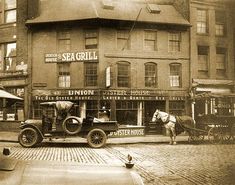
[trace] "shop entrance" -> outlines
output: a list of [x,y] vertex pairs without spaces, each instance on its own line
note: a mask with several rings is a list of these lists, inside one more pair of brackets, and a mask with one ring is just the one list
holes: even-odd
[[157,109],[162,110],[160,111],[165,111],[166,103],[165,101],[145,101],[144,104],[144,125],[146,126],[145,133],[148,134],[162,134],[163,130],[161,125],[155,123],[151,123],[152,117],[154,113],[156,110]]

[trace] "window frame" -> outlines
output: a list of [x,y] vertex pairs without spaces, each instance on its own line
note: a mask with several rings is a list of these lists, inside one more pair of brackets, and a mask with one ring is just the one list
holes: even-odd
[[[155,30],[144,30],[144,50],[149,51],[157,51],[157,31]],[[145,44],[149,42],[153,42],[153,48],[150,48],[149,45],[147,45]],[[150,35],[145,35],[148,34],[155,34],[150,36],[152,36],[155,38],[149,38]]]
[[[180,63],[171,63],[169,64],[170,72],[169,78],[170,80],[170,87],[173,88],[181,88],[182,86],[182,64]],[[177,73],[175,72],[177,71],[172,71],[172,67],[176,67],[176,66],[178,67]],[[171,74],[173,73],[173,72],[177,74]],[[178,78],[176,81],[176,77]],[[178,85],[175,84],[177,83]]]
[[[17,19],[17,0],[13,0],[13,4],[10,4],[10,6],[8,9],[6,3],[8,0],[2,0],[2,6],[0,6],[0,24],[7,24],[16,23]],[[7,21],[7,13],[9,12],[13,12],[13,16],[14,16],[12,20],[10,19],[12,21]]]
[[70,51],[71,49],[71,29],[69,28],[65,28],[61,30],[57,30],[57,50],[60,52],[66,51]]
[[[130,70],[131,64],[129,62],[125,61],[120,61],[118,62],[117,63],[117,87],[124,88],[129,88],[131,83],[131,77]],[[122,69],[126,69],[128,70],[123,71],[119,71]],[[126,74],[124,74],[125,72],[126,71]],[[119,73],[124,73],[122,74]],[[119,79],[121,78],[122,80]]]
[[[71,66],[69,62],[65,62],[67,63],[58,63],[57,66],[57,86],[60,88],[70,88],[71,86],[71,73],[70,66]],[[62,69],[65,71],[60,71],[60,69]],[[63,78],[60,78],[61,77]]]
[[[168,35],[168,52],[180,52],[181,50],[181,32],[169,32]],[[176,39],[177,38],[179,39]]]
[[[208,25],[208,10],[204,9],[197,9],[197,13],[196,24],[196,33],[199,34],[208,34],[209,31],[208,28],[209,30]],[[204,18],[201,14],[199,18],[199,11],[202,12],[206,13],[205,14],[205,16]],[[203,24],[204,26],[204,27],[202,26]],[[200,27],[199,26],[200,23]],[[200,29],[200,32],[199,30]]]
[[130,50],[131,44],[130,46],[131,41],[131,37],[129,31],[130,30],[124,29],[117,29],[116,32],[117,45],[117,49],[125,50],[124,49]]
[[[227,48],[220,47],[216,47],[216,73],[217,77],[221,77],[226,78],[227,66]],[[224,59],[222,62],[218,60],[218,57],[221,56],[223,55],[223,59]],[[223,66],[223,68],[218,68],[218,66]]]
[[[99,41],[99,29],[95,28],[88,28],[84,29],[84,48],[87,49],[98,49]],[[95,41],[93,44],[87,44],[90,42],[87,42],[92,40]]]
[[[226,28],[226,12],[221,10],[215,10],[215,34],[216,36],[221,37],[226,36],[227,29]],[[218,29],[218,25],[221,28],[222,25],[222,29],[220,29]],[[220,33],[219,35],[217,32],[218,30]],[[222,34],[221,31],[221,30],[222,30]]]
[[[98,86],[98,63],[96,62],[84,62],[84,86],[87,87],[94,87]],[[92,73],[88,73],[89,71],[94,72]],[[88,67],[92,67],[90,68],[88,70]]]
[[[148,62],[146,63],[145,63],[145,87],[154,88],[156,88],[158,86],[157,79],[157,64],[152,62]],[[148,69],[146,67],[154,67],[154,70],[152,70],[151,69],[150,74],[152,72],[155,74],[153,75],[147,75],[146,73],[150,73],[149,72],[147,72]],[[147,82],[147,78],[150,78],[149,82],[150,80],[150,84],[148,83]],[[151,83],[153,80],[154,78],[154,83]]]

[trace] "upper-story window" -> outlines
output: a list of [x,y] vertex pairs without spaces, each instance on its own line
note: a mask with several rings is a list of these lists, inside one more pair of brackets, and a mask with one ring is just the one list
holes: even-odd
[[208,76],[208,69],[209,53],[209,47],[207,46],[198,46],[198,72],[200,76],[201,74],[204,78],[204,76]]
[[57,38],[58,46],[58,50],[59,52],[66,51],[70,51],[71,45],[70,30],[68,29],[63,29],[65,30],[61,30],[57,32]]
[[117,67],[117,83],[118,87],[129,87],[130,85],[130,63],[128,62],[118,62]]
[[62,63],[58,64],[58,87],[64,87],[62,88],[70,87],[70,83],[71,79],[70,78],[70,63]]
[[97,86],[98,74],[98,63],[92,62],[86,62],[84,63],[84,67],[85,73],[84,71],[85,77],[85,86]]
[[202,34],[204,34],[208,32],[208,27],[207,29],[208,24],[207,21],[208,23],[207,16],[207,12],[206,10],[202,10],[198,9],[197,12],[197,33]]
[[0,24],[7,23],[11,23],[16,22],[16,0],[0,0]]
[[215,11],[215,23],[216,21],[215,28],[215,32],[216,36],[224,36],[226,33],[226,13],[222,11]]
[[222,78],[226,77],[226,50],[225,48],[217,47],[216,50],[216,71],[217,77],[222,77]]
[[173,63],[171,64],[170,65],[170,86],[173,87],[181,87],[181,64],[177,63]]
[[130,49],[130,44],[129,31],[127,30],[117,30],[117,49],[123,50],[124,49]]
[[86,29],[85,32],[85,49],[97,49],[98,47],[98,30],[96,29]]
[[145,87],[153,87],[151,88],[157,87],[157,64],[153,63],[146,63],[145,66]]
[[181,43],[180,45],[181,41],[181,34],[178,32],[174,32],[176,33],[169,33],[168,36],[168,48],[169,52],[176,52],[180,51]]
[[155,31],[148,30],[144,31],[144,49],[146,50],[153,51],[157,50],[157,32]]

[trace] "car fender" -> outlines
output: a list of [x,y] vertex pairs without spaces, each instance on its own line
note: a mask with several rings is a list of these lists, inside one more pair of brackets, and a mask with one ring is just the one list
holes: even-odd
[[39,127],[33,124],[23,124],[25,125],[20,125],[20,129],[31,128],[32,128],[38,131],[38,132],[43,139],[44,137],[42,133],[41,129],[37,128]]

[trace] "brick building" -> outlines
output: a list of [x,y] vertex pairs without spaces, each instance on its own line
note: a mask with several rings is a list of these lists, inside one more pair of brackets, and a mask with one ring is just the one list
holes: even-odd
[[190,23],[192,24],[190,37],[191,39],[190,43],[191,49],[191,71],[193,103],[192,106],[193,112],[196,116],[202,114],[235,115],[234,106],[234,62],[234,8],[234,2],[231,1],[203,0],[198,1],[194,0],[190,4]]
[[[31,118],[40,117],[40,101],[69,100],[75,102],[78,106],[77,113],[82,117],[89,115],[99,117],[99,113],[102,108],[109,112],[110,120],[117,120],[120,125],[136,125],[141,126],[148,122],[156,108],[178,114],[186,114],[189,110],[188,96],[189,82],[189,23],[176,9],[172,4],[156,4],[152,2],[138,1],[73,1],[69,2],[61,0],[55,4],[51,1],[40,1],[40,14],[36,17],[25,22],[28,28],[28,46],[29,66],[31,73],[29,87],[33,96],[29,96]],[[59,13],[62,6],[63,14]],[[74,6],[77,2],[78,6]]]
[[[232,1],[219,1],[205,0],[201,1],[191,0],[130,0],[93,0],[89,1],[81,0],[60,0],[56,2],[48,0],[2,0],[0,4],[1,23],[0,28],[0,38],[1,50],[0,54],[1,66],[0,80],[5,89],[24,98],[24,103],[14,105],[8,111],[17,115],[17,110],[24,108],[25,118],[39,118],[41,114],[40,103],[45,101],[68,100],[78,104],[76,112],[81,118],[90,115],[99,117],[102,110],[108,112],[110,120],[117,120],[120,125],[129,125],[142,126],[147,124],[156,108],[178,115],[186,114],[195,116],[200,113],[213,113],[218,110],[211,108],[223,100],[214,98],[227,93],[230,104],[227,110],[232,114],[234,86],[234,42],[234,32],[231,7],[235,7]],[[223,102],[218,106],[227,106]]]

